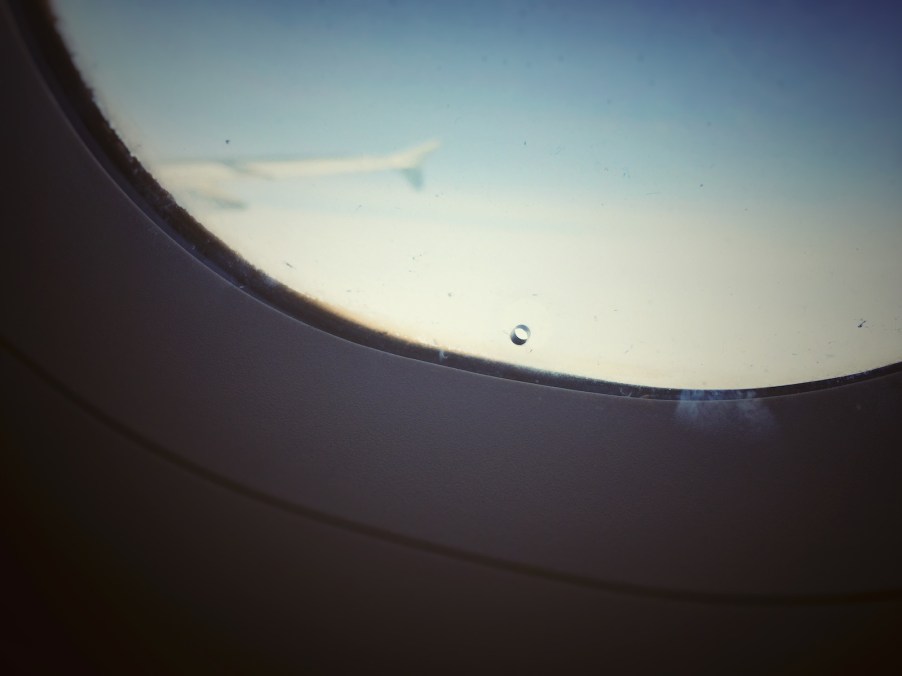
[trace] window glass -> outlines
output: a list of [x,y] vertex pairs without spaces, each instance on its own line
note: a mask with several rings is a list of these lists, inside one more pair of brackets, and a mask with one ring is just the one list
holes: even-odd
[[891,3],[580,2],[216,1],[60,0],[54,3],[63,37],[113,128],[179,203],[248,262],[308,299],[357,322],[444,353],[471,355],[552,372],[641,385],[693,389],[745,389],[798,383],[858,373],[902,360],[902,21]]

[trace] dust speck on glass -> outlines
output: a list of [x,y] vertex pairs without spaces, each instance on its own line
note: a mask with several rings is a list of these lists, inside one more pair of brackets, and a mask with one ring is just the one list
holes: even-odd
[[367,2],[58,0],[54,4],[63,36],[111,124],[140,160],[196,219],[256,268],[339,315],[447,354],[469,355],[557,373],[632,384],[694,390],[751,389],[850,375],[902,361],[902,30],[902,11],[890,3],[846,2],[420,2],[371,0]]

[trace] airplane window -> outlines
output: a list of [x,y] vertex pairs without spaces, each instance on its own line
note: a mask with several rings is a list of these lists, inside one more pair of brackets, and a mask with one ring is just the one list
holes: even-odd
[[167,191],[208,230],[251,265],[318,307],[439,355],[461,355],[580,378],[677,389],[753,389],[810,382],[856,374],[902,361],[902,22],[892,3],[558,2],[451,3],[370,0],[366,2],[57,0],[58,29],[112,128]]

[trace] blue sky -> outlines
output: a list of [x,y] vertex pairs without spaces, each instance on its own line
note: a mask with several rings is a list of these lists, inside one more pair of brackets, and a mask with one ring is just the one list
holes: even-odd
[[451,180],[507,181],[530,188],[559,182],[562,190],[592,190],[603,178],[593,170],[628,171],[639,192],[686,190],[679,177],[690,176],[727,199],[740,183],[784,186],[827,197],[839,186],[864,194],[902,192],[898,178],[902,157],[902,58],[894,42],[902,27],[897,10],[847,3],[685,3],[509,2],[489,3],[365,2],[134,2],[73,0],[62,4],[73,31],[89,38],[82,46],[101,89],[117,96],[117,113],[154,139],[151,153],[165,157],[263,153],[332,154],[386,151],[438,135],[446,142],[439,169]]

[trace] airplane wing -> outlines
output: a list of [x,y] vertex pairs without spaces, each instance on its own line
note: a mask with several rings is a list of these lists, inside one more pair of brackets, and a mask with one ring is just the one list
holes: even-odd
[[431,140],[416,146],[385,155],[308,159],[255,159],[242,161],[226,160],[207,160],[162,164],[153,171],[165,188],[175,192],[183,191],[226,208],[240,208],[243,204],[229,195],[223,185],[230,182],[250,178],[273,180],[346,174],[381,172],[393,170],[400,172],[413,188],[419,190],[423,184],[423,161],[441,145],[439,141]]

